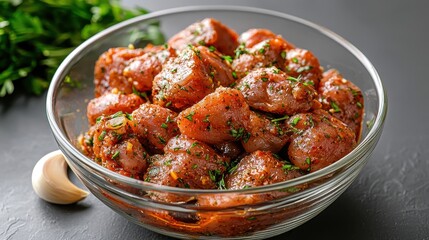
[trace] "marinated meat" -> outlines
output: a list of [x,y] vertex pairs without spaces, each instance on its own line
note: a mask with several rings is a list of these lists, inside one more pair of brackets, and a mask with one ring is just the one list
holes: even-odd
[[362,92],[356,85],[341,76],[341,75],[337,70],[331,69],[324,73],[318,89],[320,102],[322,103],[324,109],[349,126],[354,132],[356,136],[356,141],[360,139],[362,121],[364,112],[364,104]]
[[191,106],[203,98],[208,94],[214,91],[216,86],[214,80],[209,75],[200,55],[200,51],[196,48],[191,46],[180,52],[178,57],[169,59],[159,74],[155,78],[153,84],[154,84],[152,92],[154,103],[166,107],[179,111]]
[[135,134],[143,144],[147,145],[149,149],[153,152],[157,153],[161,153],[167,142],[173,137],[179,134],[179,130],[176,123],[175,119],[178,114],[166,108],[154,104],[144,103],[139,108],[132,112],[132,129]]
[[293,77],[298,78],[303,82],[312,85],[317,88],[320,80],[322,76],[322,68],[321,68],[318,60],[310,51],[303,49],[298,48],[294,48],[287,51],[286,58],[286,65],[282,68],[288,75]]
[[110,93],[106,93],[101,96],[93,99],[88,103],[87,108],[87,114],[88,120],[91,125],[95,124],[97,118],[103,115],[111,115],[117,112],[121,111],[125,113],[130,113],[136,109],[145,102],[145,101],[138,96],[134,94],[128,94],[116,93],[118,94]]
[[291,77],[275,67],[269,68],[261,68],[253,70],[245,77],[238,81],[237,87],[243,94],[246,101],[252,108],[267,112],[284,115],[291,115],[297,113],[309,111],[313,104],[313,101],[317,95],[316,92],[312,86],[304,83],[293,77]]
[[356,145],[355,134],[347,125],[323,110],[319,109],[311,113],[301,113],[293,116],[288,120],[289,129],[291,136],[291,142],[288,149],[289,158],[291,162],[301,169],[309,172],[313,172],[325,167],[337,161],[352,151]]
[[177,123],[182,134],[197,140],[212,144],[217,144],[230,141],[240,140],[240,139],[244,140],[249,137],[247,130],[249,126],[250,112],[249,108],[245,101],[243,96],[239,90],[221,87],[220,87],[213,93],[208,95],[198,103],[180,113],[177,119]]
[[269,151],[275,153],[279,152],[286,144],[290,138],[287,134],[287,129],[285,121],[288,117],[283,117],[274,119],[270,119],[260,114],[252,112],[250,116],[250,126],[249,130],[250,136],[247,141],[242,141],[242,144],[247,153],[251,153],[258,150]]
[[261,151],[257,150],[244,158],[239,162],[235,171],[230,175],[228,177],[226,181],[226,185],[228,189],[242,189],[254,187],[267,185],[284,181],[301,176],[302,174],[299,170],[299,168],[287,162],[283,162],[274,157],[272,153],[268,151]]
[[172,37],[168,42],[169,45],[178,50],[184,49],[190,44],[197,46],[197,45],[210,46],[214,46],[217,50],[226,55],[233,55],[235,50],[238,45],[238,34],[231,29],[224,25],[220,22],[216,20],[211,18],[207,18],[199,22],[194,23]]

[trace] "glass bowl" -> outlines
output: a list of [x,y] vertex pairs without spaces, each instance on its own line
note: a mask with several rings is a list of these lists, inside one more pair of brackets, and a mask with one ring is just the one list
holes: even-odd
[[[103,31],[82,44],[67,57],[58,69],[51,83],[47,98],[47,115],[53,134],[71,169],[94,195],[109,207],[134,223],[156,232],[178,238],[216,239],[220,237],[232,239],[257,239],[271,237],[288,231],[304,223],[318,214],[333,202],[356,178],[368,160],[381,134],[387,108],[387,99],[380,79],[373,65],[358,49],[341,37],[325,28],[305,20],[279,12],[245,7],[223,6],[205,6],[203,7],[186,7],[155,12],[120,23]],[[216,18],[239,33],[251,28],[267,28],[280,35],[298,47],[308,49],[314,53],[325,68],[336,68],[348,79],[360,87],[364,95],[365,107],[364,124],[360,141],[357,147],[342,159],[323,169],[289,181],[260,187],[238,190],[208,190],[186,189],[157,185],[125,177],[102,167],[81,153],[77,144],[77,137],[89,128],[86,116],[86,106],[89,99],[93,98],[94,89],[93,80],[94,65],[99,55],[111,47],[128,46],[132,32],[146,30],[151,24],[158,24],[167,38],[195,22],[208,17]],[[194,200],[186,203],[168,203],[153,200],[147,196],[155,192],[160,192],[174,196],[187,197]],[[260,200],[267,196],[282,196],[269,201]]]

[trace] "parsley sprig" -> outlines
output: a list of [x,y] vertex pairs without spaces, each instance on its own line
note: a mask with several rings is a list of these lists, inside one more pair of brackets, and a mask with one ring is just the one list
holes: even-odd
[[[64,58],[77,46],[85,40],[102,30],[114,24],[148,12],[147,10],[140,8],[133,10],[122,9],[118,1],[110,0],[74,0],[64,1],[16,0],[0,1],[0,98],[10,94],[19,89],[32,94],[40,95],[48,88],[50,81],[57,68]],[[156,23],[134,37],[141,41],[152,42],[156,44],[161,44],[165,41]]]

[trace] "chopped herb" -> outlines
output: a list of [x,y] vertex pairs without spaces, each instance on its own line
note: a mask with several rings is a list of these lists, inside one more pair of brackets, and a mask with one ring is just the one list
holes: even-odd
[[234,79],[237,79],[238,78],[236,72],[234,71],[232,71],[232,75]]
[[283,59],[286,59],[287,55],[286,51],[282,51],[281,54],[280,54]]
[[264,54],[266,51],[266,49],[269,49],[270,45],[267,43],[266,43],[261,47],[263,48],[259,49],[259,53]]
[[166,141],[163,137],[159,135],[158,138],[160,140],[161,144],[165,144],[166,142]]
[[334,113],[339,112],[341,112],[341,110],[337,104],[333,101],[332,100],[330,104]]
[[222,176],[218,183],[217,182],[218,188],[218,189],[222,190],[227,189],[226,186],[224,178],[224,175],[222,175]]
[[306,71],[308,71],[312,69],[314,67],[310,66],[302,66],[304,67],[299,67],[296,72],[299,73]]
[[277,122],[282,121],[290,118],[288,117],[290,116],[286,115],[280,118],[272,119],[271,122]]
[[304,86],[311,86],[309,85],[314,86],[314,82],[310,80],[303,83]]
[[119,111],[114,114],[110,116],[112,117],[110,118],[116,118],[120,116],[123,116],[124,115],[122,111]]
[[305,161],[307,164],[308,165],[310,166],[308,168],[307,171],[311,171],[311,160],[308,156]]
[[222,55],[221,58],[230,64],[231,64],[233,60],[231,56],[226,55]]
[[256,220],[256,217],[252,216],[252,217],[247,218],[247,220],[254,221],[252,220]]
[[252,187],[248,185],[246,185],[241,189],[248,189]]
[[103,141],[107,133],[104,129],[98,137],[99,142],[100,141]]
[[296,166],[288,163],[286,165],[285,163],[282,167],[283,170],[288,171],[297,170],[300,168]]
[[134,94],[143,98],[148,102],[150,102],[150,99],[148,97],[146,92],[139,92],[133,85],[133,89],[132,89]]
[[241,43],[237,49],[235,51],[235,58],[237,58],[241,55],[244,54],[248,54],[248,52],[245,48],[245,43]]
[[93,146],[93,137],[89,137],[91,138],[85,140],[85,144],[91,147]]
[[298,59],[295,57],[293,58],[292,59],[293,64],[294,63],[298,63]]
[[289,80],[293,82],[298,82],[302,79],[300,77],[302,76],[300,76],[297,78],[290,76],[289,77],[288,75],[287,80]]
[[119,153],[121,152],[117,151],[112,155],[112,159],[116,160],[119,156],[121,154]]
[[177,151],[181,149],[181,147],[176,147],[172,149],[175,151]]
[[125,115],[128,120],[132,121],[133,119],[132,115],[127,113]]
[[193,116],[196,114],[194,113],[196,112],[192,111],[186,116],[184,117],[190,121],[193,121]]
[[277,74],[281,71],[277,68],[274,68],[273,71],[273,73]]
[[186,149],[186,153],[188,154],[192,154],[191,153],[190,149]]
[[194,169],[198,168],[198,165],[196,164],[195,163],[192,167],[192,169]]
[[359,102],[356,103],[356,104],[358,108],[362,108],[362,104]]
[[195,147],[196,146],[200,144],[198,142],[194,142],[193,144],[192,142],[191,148]]
[[200,45],[204,46],[207,44],[202,40],[201,40],[197,43]]
[[216,48],[214,46],[210,46],[208,47],[210,52],[212,52],[216,51]]
[[260,79],[264,82],[267,82],[268,80],[268,78],[267,77],[263,77]]
[[166,161],[163,163],[165,166],[171,166],[172,159],[170,159]]
[[295,117],[292,121],[291,125],[294,126],[296,126],[301,119],[300,117]]
[[206,115],[204,120],[203,121],[203,122],[210,123],[209,116],[210,118],[210,115]]
[[235,82],[232,83],[228,86],[232,88],[235,87],[237,83]]
[[177,68],[176,68],[172,70],[171,69],[171,73],[176,73],[177,72]]
[[169,126],[165,123],[162,123],[161,126],[161,128],[167,129],[168,127]]
[[100,123],[103,118],[103,116],[99,116],[98,118],[97,116],[96,123]]
[[314,127],[314,122],[312,116],[310,115],[308,119],[308,122],[311,127]]
[[173,121],[170,116],[167,116],[165,123],[169,123],[173,122]]
[[170,101],[168,102],[167,102],[165,106],[167,107],[171,106],[172,102]]

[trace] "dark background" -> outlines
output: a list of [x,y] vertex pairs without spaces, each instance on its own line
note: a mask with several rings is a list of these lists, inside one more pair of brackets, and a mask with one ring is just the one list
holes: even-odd
[[[429,91],[428,66],[429,46],[429,1],[350,0],[306,1],[299,0],[289,1],[201,1],[195,0],[167,1],[163,0],[149,1],[123,1],[125,6],[131,7],[137,4],[153,11],[179,6],[217,4],[245,5],[276,10],[301,17],[333,30],[359,48],[372,62],[378,71],[388,94],[389,108],[383,134],[369,162],[352,186],[320,215],[301,226],[273,239],[429,239],[429,129],[428,125],[429,111],[427,96]],[[31,188],[31,171],[37,160],[45,154],[57,148],[46,118],[44,97],[26,97],[22,96],[0,100],[0,239],[171,239],[144,229],[133,224],[116,214],[92,195],[80,203],[67,206],[60,206],[47,203],[37,197]]]

